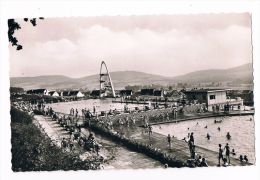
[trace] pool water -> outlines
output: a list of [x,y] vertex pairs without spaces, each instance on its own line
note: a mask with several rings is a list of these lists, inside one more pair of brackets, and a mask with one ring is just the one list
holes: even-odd
[[[162,134],[166,135],[170,134],[175,136],[178,139],[183,139],[185,136],[187,140],[188,133],[194,132],[195,145],[203,147],[214,151],[218,151],[218,144],[222,144],[222,148],[229,142],[230,150],[235,149],[236,154],[235,157],[239,158],[239,155],[247,155],[249,162],[254,163],[255,161],[255,132],[253,116],[233,116],[224,118],[222,123],[214,123],[214,119],[219,120],[222,118],[211,118],[195,120],[181,122],[168,124],[158,125],[153,126],[153,131]],[[226,135],[229,131],[231,139],[227,141]],[[211,137],[209,141],[206,137],[208,132]],[[221,127],[219,132],[218,127]]]
[[[97,99],[90,99],[86,100],[78,101],[65,102],[59,103],[47,104],[46,107],[52,107],[53,110],[59,112],[65,113],[69,113],[71,108],[78,109],[78,110],[81,115],[81,110],[87,108],[85,109],[90,109],[88,110],[93,111],[93,107],[95,106],[96,112],[107,111],[116,109],[120,111],[121,110],[123,110],[125,105],[124,103],[112,103],[112,99],[101,99],[103,100]],[[144,105],[140,104],[128,104],[127,107],[132,110],[136,107],[143,108],[144,108]]]

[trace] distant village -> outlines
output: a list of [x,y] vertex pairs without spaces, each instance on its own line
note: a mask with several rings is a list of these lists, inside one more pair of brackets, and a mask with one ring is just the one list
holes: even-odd
[[[208,109],[208,110],[212,110],[212,107],[217,106],[223,106],[227,104],[234,106],[242,106],[245,104],[250,106],[253,102],[253,92],[247,91],[235,91],[228,89],[209,89],[197,88],[177,90],[167,89],[144,88],[137,90],[126,89],[120,90],[115,90],[115,101],[120,102],[132,102],[136,103],[141,101],[162,102],[166,104],[166,102],[186,104],[206,104]],[[89,99],[93,99],[100,98],[100,90],[85,91],[75,90],[58,91],[54,90],[43,89],[33,89],[25,91],[21,88],[17,88],[11,87],[11,94],[22,95],[34,95],[42,97],[49,97],[55,101],[52,102],[58,102],[55,99],[59,101],[67,101]],[[105,94],[105,97],[109,97],[109,94]]]

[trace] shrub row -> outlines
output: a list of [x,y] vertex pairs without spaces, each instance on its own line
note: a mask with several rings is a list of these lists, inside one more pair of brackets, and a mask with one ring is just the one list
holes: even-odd
[[168,166],[173,167],[178,167],[178,168],[187,166],[186,165],[186,163],[170,156],[169,154],[162,152],[162,150],[155,148],[146,144],[141,143],[133,139],[130,139],[120,135],[105,128],[98,124],[93,124],[92,127],[93,130],[98,133],[105,136],[110,138],[116,142],[120,142],[125,146],[130,149],[144,154],[154,159],[159,161],[164,164],[168,164]]

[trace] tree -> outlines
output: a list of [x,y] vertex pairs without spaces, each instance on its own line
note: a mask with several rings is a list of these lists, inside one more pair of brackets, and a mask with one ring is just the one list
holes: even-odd
[[[9,42],[11,42],[12,46],[16,46],[16,50],[20,50],[24,47],[20,44],[18,44],[19,41],[17,39],[14,35],[17,30],[21,29],[21,28],[20,24],[13,19],[9,19],[8,22],[8,34]],[[37,19],[35,18],[30,19],[26,18],[24,18],[25,23],[26,22],[30,22],[33,26],[36,26],[37,24]],[[45,18],[41,17],[39,19],[43,20]]]

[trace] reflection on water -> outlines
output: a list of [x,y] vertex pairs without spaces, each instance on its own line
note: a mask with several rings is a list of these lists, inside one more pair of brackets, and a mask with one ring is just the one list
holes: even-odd
[[[254,164],[255,158],[255,151],[254,146],[255,142],[254,131],[254,120],[250,121],[250,118],[253,119],[253,116],[234,116],[232,117],[225,117],[222,123],[214,123],[215,119],[219,120],[221,118],[211,118],[174,123],[161,125],[157,125],[153,126],[153,130],[158,133],[166,135],[170,134],[174,136],[179,139],[187,138],[188,133],[194,132],[195,142],[196,145],[215,151],[218,151],[218,144],[222,144],[223,147],[227,143],[229,143],[231,149],[235,149],[237,158],[240,154],[248,156],[250,162]],[[228,131],[231,136],[231,140],[227,140],[226,135]],[[206,137],[208,132],[211,137],[209,141]],[[217,128],[220,127],[220,130]]]

